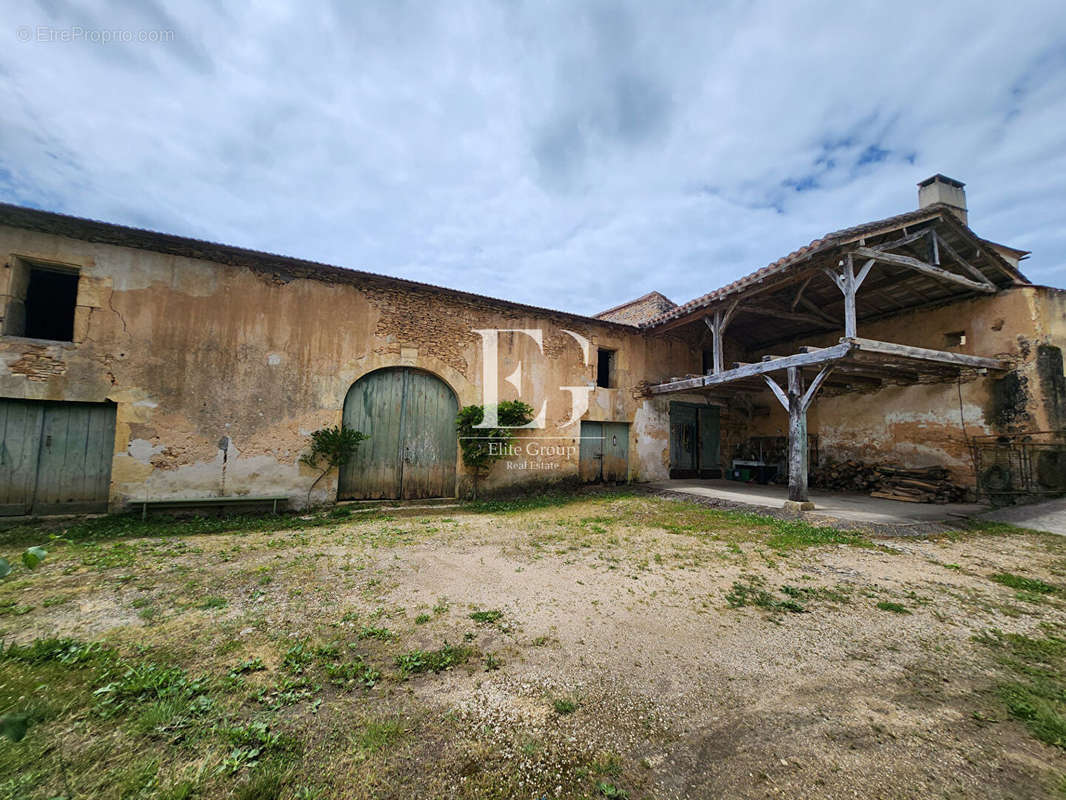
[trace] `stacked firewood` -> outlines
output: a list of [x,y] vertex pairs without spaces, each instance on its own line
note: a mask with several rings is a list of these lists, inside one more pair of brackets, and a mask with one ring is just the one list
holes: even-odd
[[877,483],[877,477],[874,466],[853,460],[839,461],[828,458],[810,471],[809,481],[812,486],[836,491],[855,492],[868,492],[875,488]]
[[812,471],[811,482],[813,486],[837,491],[868,492],[871,497],[921,503],[945,503],[961,501],[965,496],[965,489],[952,483],[947,469],[937,466],[918,468],[907,468],[892,464],[866,464],[855,460],[837,461],[828,460]]

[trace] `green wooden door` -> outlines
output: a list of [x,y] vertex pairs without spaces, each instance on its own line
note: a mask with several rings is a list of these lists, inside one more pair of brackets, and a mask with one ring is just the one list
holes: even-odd
[[597,482],[603,479],[604,426],[602,422],[581,421],[580,428],[579,468],[580,479],[584,482]]
[[341,468],[337,495],[341,499],[412,499],[454,495],[457,446],[455,419],[458,409],[456,397],[445,383],[431,374],[408,368],[389,368],[370,373],[353,384],[346,397],[343,414],[343,425],[366,433],[370,438],[362,443],[354,459]]
[[406,370],[406,385],[404,389],[402,448],[401,496],[405,499],[431,498],[454,495],[457,448],[456,419],[458,407],[455,395],[445,383],[431,374],[414,370]]
[[45,406],[43,419],[37,481],[32,512],[36,514],[103,512],[107,510],[111,466],[114,452],[115,420],[115,406],[107,404],[69,403],[50,404]]
[[584,421],[581,424],[581,436],[579,454],[579,475],[583,482],[613,481],[624,482],[628,481],[628,453],[629,427],[628,423]]
[[609,422],[604,424],[603,455],[603,472],[602,477],[604,481],[628,482],[628,457],[629,427],[628,423]]
[[115,406],[111,404],[61,403],[10,400],[0,400],[3,440],[0,444],[0,515],[22,514],[93,513],[107,511],[115,429]]
[[21,515],[30,513],[35,489],[43,418],[43,403],[2,399],[0,403],[0,431],[3,437],[0,447],[0,515]]
[[712,474],[717,475],[720,468],[720,454],[719,409],[716,405],[698,408],[699,467],[700,477],[708,477]]
[[697,412],[695,407],[675,402],[670,404],[669,412],[670,424],[670,476],[674,478],[695,477],[697,473]]

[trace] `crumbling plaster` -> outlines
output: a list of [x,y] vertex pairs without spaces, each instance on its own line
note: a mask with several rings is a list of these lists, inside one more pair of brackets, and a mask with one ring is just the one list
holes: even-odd
[[[538,406],[547,400],[547,429],[522,434],[578,438],[579,425],[560,428],[570,415],[570,396],[561,386],[594,386],[596,347],[616,349],[616,388],[592,388],[586,419],[625,421],[648,419],[647,400],[634,389],[642,379],[659,380],[689,369],[692,349],[675,339],[647,339],[636,329],[548,313],[533,314],[503,303],[476,300],[426,288],[413,289],[383,280],[362,285],[285,277],[244,268],[4,227],[0,229],[0,253],[8,264],[0,276],[0,295],[7,294],[11,266],[18,257],[73,265],[80,270],[76,334],[74,343],[45,342],[10,336],[0,337],[0,396],[34,399],[116,403],[117,415],[111,490],[112,509],[134,500],[238,494],[284,494],[300,505],[317,472],[298,462],[313,429],[340,423],[345,395],[359,377],[384,367],[409,366],[433,372],[453,388],[461,405],[483,402],[481,340],[474,329],[544,330],[543,351],[525,334],[500,335],[500,399],[520,398]],[[666,434],[639,437],[640,423],[631,426],[632,478],[660,478],[669,452]],[[497,467],[484,485],[490,490],[521,481],[574,479],[577,475],[576,448],[574,458],[561,458],[558,469],[540,476]],[[336,497],[336,473],[319,482],[312,501],[327,502]],[[591,359],[584,365],[579,346],[563,328],[589,339]],[[504,381],[521,362],[521,391],[513,391]]]
[[[951,470],[954,481],[967,486],[975,483],[968,445],[970,437],[1003,432],[995,423],[994,376],[973,376],[961,382],[920,384],[912,386],[885,385],[881,390],[819,396],[809,411],[808,431],[818,436],[822,456],[865,461],[895,461],[906,466],[944,465]],[[1066,305],[1063,292],[1045,287],[1024,286],[935,308],[919,310],[868,323],[859,322],[858,336],[968,354],[1004,357],[1012,362],[1025,393],[1017,427],[1032,430],[1049,428],[1043,394],[1036,371],[1036,345],[1066,346]],[[753,422],[750,433],[760,435],[786,435],[788,428],[787,415],[768,391],[758,400],[771,411]],[[769,350],[751,351],[747,360],[757,360],[765,354],[794,353],[799,345],[826,346],[837,342],[840,332],[785,343]],[[961,331],[967,336],[965,345],[949,347],[945,335]]]

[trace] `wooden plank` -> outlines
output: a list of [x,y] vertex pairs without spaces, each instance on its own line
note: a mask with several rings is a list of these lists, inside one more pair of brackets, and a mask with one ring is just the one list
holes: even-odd
[[26,401],[2,399],[0,403],[0,500],[0,515],[21,515],[29,513],[32,504],[35,487],[43,418],[43,404]]
[[887,242],[882,242],[872,246],[872,249],[883,251],[893,250],[911,243],[919,239],[929,236],[934,228],[928,227],[921,230]]
[[885,263],[908,268],[929,276],[960,285],[975,291],[986,293],[995,293],[998,289],[987,283],[980,283],[908,256],[882,252],[866,247],[859,247],[852,251],[855,255]]
[[839,344],[809,353],[804,353],[788,356],[768,362],[749,364],[714,375],[710,375],[678,381],[669,382],[650,387],[649,391],[653,394],[664,394],[730,383],[741,379],[761,376],[762,374],[785,369],[792,366],[811,366],[839,359],[848,354],[854,348],[850,340],[842,340]]
[[997,359],[949,352],[860,338],[853,338],[848,340],[857,350],[868,353],[874,353],[911,359],[962,366],[978,369],[1004,370],[1010,366],[1007,362]]

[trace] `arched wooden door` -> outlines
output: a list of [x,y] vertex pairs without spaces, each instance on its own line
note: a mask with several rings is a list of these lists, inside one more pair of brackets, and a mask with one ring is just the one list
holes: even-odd
[[370,437],[361,444],[354,459],[340,469],[338,499],[411,499],[454,496],[457,441],[455,422],[458,406],[454,393],[444,382],[432,374],[411,368],[397,367],[375,371],[358,380],[350,389],[344,402],[343,426],[361,431]]

